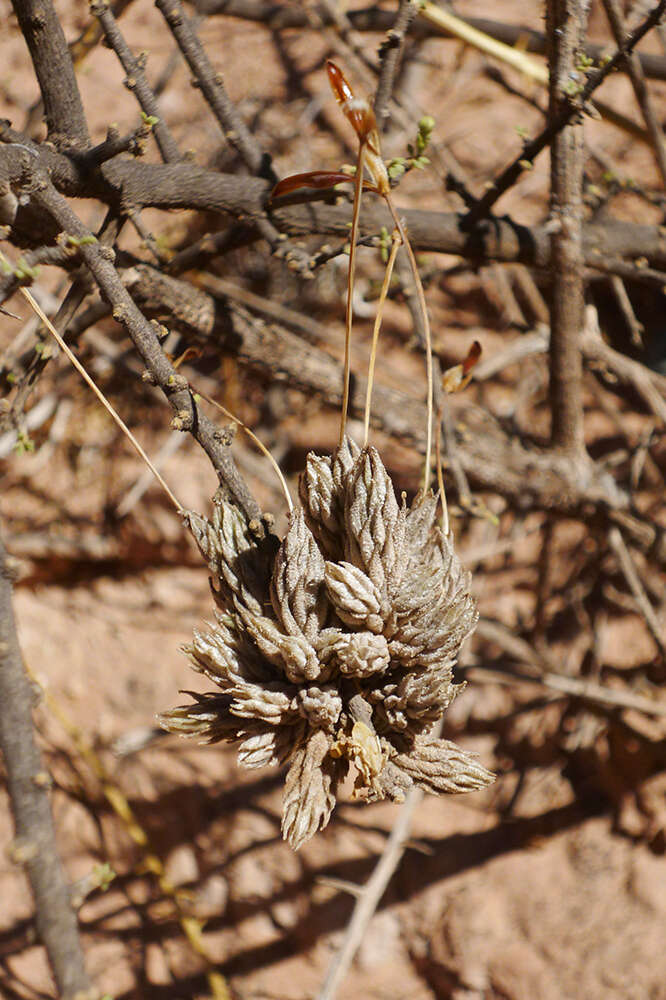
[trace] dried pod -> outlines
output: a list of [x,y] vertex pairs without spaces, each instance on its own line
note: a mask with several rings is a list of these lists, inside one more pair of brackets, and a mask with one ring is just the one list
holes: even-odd
[[475,758],[454,744],[433,735],[433,729],[460,687],[453,684],[453,667],[461,644],[473,629],[477,616],[468,576],[436,521],[436,497],[419,495],[410,509],[398,503],[388,474],[375,448],[359,449],[347,439],[330,459],[310,455],[299,487],[302,506],[292,512],[284,540],[256,540],[237,511],[220,499],[211,522],[193,513],[187,520],[215,578],[216,598],[222,610],[208,632],[197,632],[187,651],[194,666],[217,685],[219,693],[194,696],[194,703],[165,712],[160,721],[166,729],[210,743],[219,740],[239,742],[239,764],[249,767],[288,762],[282,825],[284,837],[296,848],[329,822],[339,785],[352,762],[357,770],[356,791],[370,800],[388,797],[399,802],[414,784],[431,792],[459,792],[485,787],[494,777]]

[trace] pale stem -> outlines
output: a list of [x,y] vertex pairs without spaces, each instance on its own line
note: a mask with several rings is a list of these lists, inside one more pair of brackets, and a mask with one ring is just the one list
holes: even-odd
[[374,327],[368,371],[368,378],[366,396],[364,430],[364,448],[368,444],[371,403],[378,339],[382,321],[385,301],[387,296],[393,271],[395,260],[402,240],[399,234],[394,231],[392,238],[392,246],[387,264],[380,294]]
[[356,171],[354,193],[353,214],[350,238],[350,245],[346,310],[343,397],[342,396],[339,445],[343,444],[345,435],[350,392],[351,342],[353,314],[353,291],[356,262],[356,248],[359,225],[365,155],[365,144],[362,142],[359,148]]

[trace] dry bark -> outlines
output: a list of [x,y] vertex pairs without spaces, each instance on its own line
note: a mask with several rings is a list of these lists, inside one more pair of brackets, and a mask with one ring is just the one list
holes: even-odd
[[24,669],[17,638],[11,600],[13,575],[10,560],[0,538],[0,744],[5,764],[15,828],[15,839],[11,848],[11,857],[14,862],[25,866],[35,902],[35,920],[39,937],[45,947],[59,993],[64,1000],[83,1000],[94,995],[85,968],[76,915],[71,905],[69,885],[58,852],[49,795],[51,779],[35,742],[32,717],[33,693]]

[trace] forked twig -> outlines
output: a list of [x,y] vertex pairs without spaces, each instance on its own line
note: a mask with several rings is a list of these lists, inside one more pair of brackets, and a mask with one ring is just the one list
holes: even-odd
[[614,525],[610,530],[608,536],[609,543],[617,558],[619,565],[656,644],[663,661],[666,663],[666,646],[664,638],[664,629],[660,624],[643,586],[630,552],[618,527]]
[[659,0],[658,4],[638,27],[626,39],[624,43],[607,62],[590,73],[580,93],[575,100],[566,102],[557,116],[551,117],[547,125],[540,134],[524,146],[519,155],[502,172],[488,188],[487,192],[472,208],[468,214],[467,225],[471,227],[473,223],[486,216],[497,201],[519,178],[525,169],[525,164],[533,161],[536,157],[566,125],[578,116],[594,92],[603,82],[621,63],[628,53],[632,52],[641,40],[662,18],[666,9],[666,0]]
[[155,120],[153,124],[155,139],[164,162],[178,162],[181,157],[177,144],[163,118],[155,95],[144,73],[142,61],[134,56],[118,26],[116,18],[107,0],[93,0],[90,8],[93,15],[97,17],[109,46],[116,54],[126,74],[125,84],[135,96],[144,114]]
[[407,793],[398,815],[397,820],[386,842],[380,858],[371,876],[359,892],[352,916],[346,930],[342,943],[330,965],[322,988],[316,1000],[333,1000],[355,957],[369,923],[372,918],[393,874],[397,868],[404,853],[413,815],[424,794],[422,790],[413,786]]

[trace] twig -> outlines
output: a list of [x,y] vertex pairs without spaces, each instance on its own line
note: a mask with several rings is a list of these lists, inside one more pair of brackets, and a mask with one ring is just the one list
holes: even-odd
[[93,0],[90,6],[92,14],[98,18],[108,44],[116,54],[126,74],[125,86],[135,94],[138,102],[145,115],[158,120],[152,125],[158,147],[165,162],[175,162],[182,159],[177,145],[161,114],[157,100],[145,76],[143,63],[133,55],[122,34],[107,0]]
[[643,348],[643,335],[645,331],[643,324],[640,323],[636,316],[624,282],[618,275],[612,274],[609,278],[609,284],[614,297],[619,308],[623,316],[631,338],[631,342],[635,347]]
[[[307,9],[300,5],[287,5],[266,0],[197,0],[196,8],[201,14],[212,15],[221,14],[225,16],[264,23],[274,31],[307,27],[310,22]],[[523,51],[541,54],[546,52],[547,40],[543,33],[519,24],[512,24],[485,18],[469,17],[464,20],[470,26],[512,48],[519,45]],[[356,32],[385,32],[390,30],[394,21],[393,11],[373,5],[360,9],[347,11],[346,17]],[[640,53],[639,57],[646,77],[666,80],[666,58],[652,53]],[[422,40],[434,37],[451,37],[451,32],[441,25],[418,18],[410,29],[415,39]],[[587,42],[584,53],[596,60],[604,58],[607,53],[607,46]],[[330,15],[323,9],[318,13],[325,23],[334,23]]]
[[57,849],[49,798],[50,776],[43,763],[34,739],[32,713],[33,694],[22,663],[11,602],[11,583],[13,576],[11,564],[0,538],[0,742],[5,763],[16,836],[10,851],[13,862],[25,865],[35,902],[35,920],[39,936],[46,949],[59,994],[65,1000],[90,995],[91,984],[86,972],[76,916],[71,905],[69,886]]
[[75,159],[83,170],[92,169],[99,166],[123,152],[129,152],[136,156],[142,156],[144,151],[145,140],[150,134],[152,128],[145,122],[123,137],[115,127],[108,127],[107,138],[96,146],[82,153],[74,154]]
[[603,82],[621,63],[627,54],[631,52],[652,27],[660,21],[666,9],[666,0],[660,0],[657,5],[643,22],[626,39],[624,43],[609,61],[588,75],[586,82],[575,101],[563,101],[558,115],[551,117],[547,126],[537,137],[526,144],[519,155],[496,179],[485,194],[469,212],[467,222],[468,226],[487,215],[497,201],[519,178],[526,168],[566,125],[579,115],[594,92]]
[[[469,20],[464,20],[430,2],[426,2],[420,12],[421,16],[431,20],[452,35],[459,38],[480,51],[499,60],[532,79],[544,85],[548,85],[549,75],[547,68],[529,57],[521,46],[512,47],[494,39],[492,36],[473,26]],[[649,136],[644,129],[612,107],[596,99],[595,108],[601,116],[633,136],[649,143]]]
[[[584,436],[582,390],[582,356],[580,348],[584,314],[582,225],[583,207],[584,136],[580,119],[577,124],[570,121],[553,135],[551,145],[551,192],[550,213],[555,229],[552,238],[552,262],[550,370],[551,444],[579,463],[584,462]],[[550,55],[549,119],[557,121],[570,106],[569,87],[576,71],[578,56],[584,41],[589,0],[548,0],[547,9],[548,34],[552,41]]]
[[149,371],[149,378],[159,385],[167,397],[175,414],[172,423],[174,429],[190,431],[209,457],[221,483],[233,500],[249,519],[261,519],[261,511],[238,472],[230,451],[221,434],[193,399],[186,380],[175,370],[162,351],[155,330],[141,314],[120,279],[110,259],[106,248],[102,248],[71,209],[65,199],[55,191],[48,178],[42,176],[35,186],[40,189],[32,192],[32,201],[49,214],[79,247],[82,256],[105,298],[112,304],[114,319],[123,324]]
[[414,0],[400,0],[397,15],[394,24],[381,44],[379,49],[380,63],[380,73],[373,104],[375,113],[380,131],[384,130],[389,117],[389,103],[393,89],[395,77],[409,28],[418,11],[418,3]]
[[165,19],[201,91],[214,114],[226,139],[239,153],[251,173],[261,176],[273,184],[278,181],[272,169],[268,155],[263,153],[255,137],[249,130],[228,96],[221,74],[215,72],[202,45],[185,12],[180,0],[156,0],[156,5]]
[[[666,186],[666,149],[663,132],[653,103],[646,85],[645,78],[640,60],[635,52],[630,52],[626,58],[626,67],[652,143],[658,167],[661,174],[663,184]],[[621,6],[618,0],[603,0],[604,7],[617,45],[621,47],[626,40],[626,26]]]
[[70,361],[92,390],[100,402],[123,432],[174,505],[178,512],[183,512],[183,507],[174,495],[130,430],[107,400],[47,317],[41,309],[28,289],[21,288],[21,292],[32,308],[40,318]]
[[660,624],[643,586],[630,552],[619,529],[614,525],[610,530],[608,536],[609,543],[615,554],[621,569],[633,594],[638,606],[655,641],[663,662],[666,663],[666,646],[664,640],[664,629]]
[[598,328],[596,312],[592,307],[588,307],[583,340],[583,349],[586,361],[596,363],[608,368],[620,379],[630,384],[643,399],[648,407],[666,427],[666,377],[650,370],[640,363],[615,350],[605,343]]
[[[536,683],[544,687],[559,691],[566,695],[608,706],[639,711],[651,716],[666,717],[666,703],[654,700],[629,692],[607,687],[586,679],[561,674],[552,669],[552,664],[539,653],[528,643],[498,622],[483,618],[477,624],[476,635],[499,646],[503,651],[513,658],[532,667],[535,672],[530,674],[506,672],[512,677],[528,683]],[[497,671],[497,667],[492,667],[493,672]]]
[[85,148],[90,142],[87,124],[70,54],[61,25],[51,0],[13,0],[13,6],[21,31],[29,49],[43,100],[49,140],[62,148]]
[[401,807],[397,820],[388,838],[380,859],[369,879],[361,889],[341,945],[330,965],[323,985],[316,1000],[333,1000],[347,973],[362,941],[364,933],[378,906],[391,878],[399,864],[405,849],[413,814],[423,797],[423,792],[415,787],[408,790],[404,804]]

